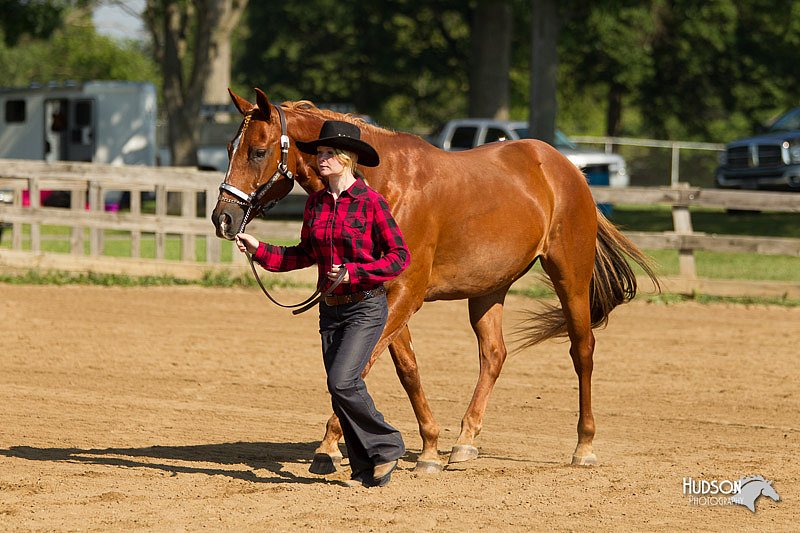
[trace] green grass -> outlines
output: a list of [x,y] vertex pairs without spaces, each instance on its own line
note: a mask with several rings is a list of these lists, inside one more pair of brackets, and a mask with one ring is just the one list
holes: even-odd
[[[91,273],[70,273],[58,271],[43,272],[31,270],[22,274],[8,274],[0,273],[0,283],[24,285],[83,285],[135,287],[176,286],[186,286],[190,285],[217,288],[239,287],[254,288],[258,285],[249,273],[234,276],[226,272],[207,272],[201,280],[189,280],[168,276],[146,276],[138,277],[123,275]],[[656,295],[643,295],[647,302],[664,305],[672,305],[688,301],[693,301],[705,304],[725,302],[752,305],[775,305],[787,307],[800,307],[800,301],[786,298],[770,297],[720,297],[700,294],[684,295],[665,293]],[[534,299],[550,299],[554,297],[552,290],[545,285],[537,285],[524,289],[511,289],[511,293]],[[272,277],[262,277],[262,281],[268,289],[279,288],[314,288],[309,285],[293,282],[284,278]]]
[[[697,251],[695,255],[698,277],[713,279],[779,281],[794,283],[800,282],[800,257]],[[695,231],[719,234],[800,238],[800,216],[789,213],[728,213],[720,209],[692,209],[692,220]],[[138,278],[93,274],[38,273],[31,272],[20,276],[0,276],[0,283],[46,283],[55,284],[74,283],[151,286],[196,284],[206,286],[256,286],[251,276],[232,277],[228,274],[209,274],[202,280],[196,282],[169,278]],[[673,230],[671,210],[668,206],[645,207],[641,206],[615,205],[610,219],[624,230],[660,232]],[[66,226],[42,226],[42,250],[46,252],[69,253],[70,228]],[[131,257],[130,232],[105,230],[104,254],[113,257]],[[679,275],[678,254],[676,250],[644,250],[657,263],[657,274],[664,276]],[[165,255],[167,259],[180,259],[180,238],[176,235],[167,235]],[[700,295],[687,296],[661,295],[653,298],[654,302],[667,303],[689,299],[697,301],[716,301],[712,297]],[[142,258],[155,258],[155,239],[152,233],[142,235]],[[726,298],[724,300],[745,303],[777,303],[783,305],[797,305],[779,298],[736,299]],[[534,298],[552,297],[552,292],[543,286],[515,292]],[[220,241],[222,262],[231,262],[234,252],[231,241]],[[196,242],[196,261],[204,261],[206,240],[202,235]],[[23,249],[30,250],[30,226],[23,225]],[[3,232],[0,248],[10,248],[10,228]],[[293,286],[274,278],[264,280],[270,286]],[[88,229],[84,234],[84,253],[89,254]],[[290,245],[296,242],[278,242],[274,244]]]
[[[800,258],[791,256],[766,255],[696,251],[694,255],[698,277],[716,279],[800,282]],[[800,238],[800,216],[793,213],[729,213],[722,209],[693,208],[691,215],[694,230],[711,234]],[[610,219],[624,231],[661,232],[674,230],[670,206],[646,207],[642,206],[615,205]],[[657,263],[659,275],[679,275],[678,251],[674,250],[645,250],[647,254]]]
[[[52,253],[70,253],[70,242],[71,230],[70,226],[41,225],[41,248],[43,252]],[[104,230],[104,244],[103,255],[111,257],[132,257],[131,250],[131,235],[130,231]],[[179,260],[181,255],[181,243],[180,236],[168,234],[165,243],[165,259],[172,260]],[[155,258],[155,235],[151,233],[142,233],[141,238],[141,258],[150,259]],[[220,239],[220,258],[222,262],[231,262],[233,258],[233,242]],[[197,236],[195,242],[195,261],[205,262],[206,236]],[[27,251],[31,249],[30,234],[30,225],[23,225],[22,249]],[[11,245],[11,230],[6,228],[3,232],[0,242],[0,248],[10,249]],[[89,231],[87,228],[84,232],[84,254],[89,255]],[[276,240],[272,244],[285,245],[296,244],[296,241],[284,241]]]
[[[74,273],[59,271],[46,271],[30,270],[22,274],[0,273],[0,283],[23,285],[84,285],[107,286],[140,287],[167,286],[181,286],[194,285],[208,287],[258,287],[257,283],[249,272],[238,275],[232,275],[226,271],[206,272],[202,279],[194,280],[183,279],[170,276],[134,276],[113,274],[91,273]],[[262,276],[262,282],[268,289],[275,288],[303,288],[312,286],[294,282],[285,278]]]
[[[800,216],[795,213],[771,213],[765,212],[729,213],[722,209],[700,208],[691,208],[692,225],[695,231],[714,234],[800,238]],[[674,230],[670,206],[647,206],[615,205],[609,219],[624,231],[661,232]]]
[[[791,256],[765,255],[697,251],[694,253],[697,275],[701,278],[737,280],[794,282],[800,282],[800,258]],[[670,276],[679,275],[679,265],[678,252],[674,250],[646,250],[645,253],[653,259],[657,266],[656,271],[659,275]],[[642,274],[641,270],[636,267],[637,273]]]

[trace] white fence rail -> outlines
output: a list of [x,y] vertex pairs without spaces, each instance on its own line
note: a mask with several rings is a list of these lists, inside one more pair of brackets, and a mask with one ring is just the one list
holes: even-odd
[[575,142],[581,144],[602,145],[606,153],[613,153],[615,146],[653,148],[669,150],[670,154],[670,176],[669,185],[673,187],[678,186],[680,179],[680,171],[681,151],[700,151],[720,153],[725,151],[725,145],[720,143],[710,143],[679,141],[673,141],[620,137],[575,136],[570,138]]
[[[215,205],[222,174],[179,168],[122,167],[75,163],[48,163],[36,161],[0,160],[0,190],[13,190],[14,203],[10,205],[0,204],[0,223],[11,224],[10,248],[0,248],[0,268],[46,268],[132,274],[167,274],[197,279],[210,270],[243,268],[242,262],[221,263],[220,244],[208,216]],[[592,192],[597,202],[642,205],[664,204],[672,206],[674,230],[666,232],[626,232],[635,242],[644,249],[676,249],[679,255],[681,291],[710,290],[710,281],[697,279],[693,251],[700,250],[800,256],[800,239],[705,234],[693,230],[690,210],[692,206],[800,213],[800,194],[706,189],[684,187],[626,188],[593,187]],[[43,253],[41,225],[70,226],[69,253]],[[130,257],[110,257],[103,254],[108,233],[115,230],[130,233]],[[40,206],[38,192],[47,189],[70,191],[71,209]],[[104,212],[103,195],[109,191],[130,191],[130,211]],[[167,235],[176,235],[180,240],[180,259],[165,260]],[[780,284],[767,292],[800,296],[800,284]],[[154,213],[142,213],[140,192],[152,192],[155,198]],[[154,258],[141,258],[143,234],[155,240]],[[180,196],[178,213],[169,212],[167,197],[171,192]],[[305,200],[296,194],[284,208],[296,212]],[[251,223],[256,234],[269,234],[267,223],[257,220]],[[29,246],[23,247],[23,225],[29,225]],[[29,190],[30,206],[22,206],[23,190]],[[83,242],[88,233],[88,254]],[[204,199],[198,211],[198,198]]]

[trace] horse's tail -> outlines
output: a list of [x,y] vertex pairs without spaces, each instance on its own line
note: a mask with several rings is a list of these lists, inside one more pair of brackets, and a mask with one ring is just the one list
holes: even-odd
[[[614,308],[633,299],[637,291],[637,282],[635,274],[625,255],[637,263],[652,281],[657,291],[662,290],[651,260],[597,210],[598,227],[597,232],[595,262],[589,288],[591,328],[606,326],[609,315]],[[518,331],[523,337],[523,343],[520,349],[532,346],[550,338],[567,336],[567,325],[563,310],[557,305],[545,304],[544,310],[534,313]]]
[[661,291],[659,279],[655,273],[652,261],[598,211],[598,230],[595,263],[590,286],[591,325],[594,328],[606,325],[610,312],[617,306],[633,299],[637,291],[637,282],[635,274],[625,256],[629,257],[640,266],[653,283],[657,291]]

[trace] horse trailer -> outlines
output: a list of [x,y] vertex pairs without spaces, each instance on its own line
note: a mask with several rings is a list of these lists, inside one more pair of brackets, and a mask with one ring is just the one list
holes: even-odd
[[10,89],[0,89],[0,103],[4,112],[0,127],[0,158],[93,162],[108,164],[155,165],[157,152],[156,133],[157,105],[155,87],[150,83],[111,81],[86,82]]

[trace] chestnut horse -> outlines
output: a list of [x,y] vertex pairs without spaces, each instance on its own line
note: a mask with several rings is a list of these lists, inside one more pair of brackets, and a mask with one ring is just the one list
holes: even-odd
[[[275,107],[258,88],[256,106],[231,92],[232,101],[245,118],[229,148],[230,163],[212,219],[219,237],[231,240],[252,214],[247,204],[257,204],[253,210],[287,195],[293,178],[309,193],[326,187],[315,169],[315,157],[294,149],[294,141],[315,139],[325,119],[352,121],[361,128],[363,138],[380,153],[380,167],[362,169],[369,185],[385,197],[408,243],[412,264],[388,285],[389,319],[364,374],[387,347],[416,414],[423,443],[416,470],[434,472],[442,469],[437,448],[439,429],[422,388],[407,322],[426,301],[468,299],[469,319],[479,344],[480,372],[473,395],[462,421],[460,434],[448,459],[452,464],[478,457],[475,439],[480,432],[488,400],[508,353],[502,335],[503,304],[509,288],[539,260],[553,287],[562,307],[552,306],[539,313],[524,337],[526,346],[557,336],[569,336],[571,358],[579,381],[578,439],[572,464],[595,464],[592,444],[595,426],[591,403],[591,380],[595,342],[592,328],[604,325],[612,309],[634,297],[637,288],[635,276],[624,255],[631,257],[659,285],[646,257],[598,212],[583,173],[563,155],[546,143],[535,140],[499,142],[456,153],[444,152],[414,135],[389,131],[342,114],[318,109],[307,101],[287,102]],[[342,459],[338,446],[342,433],[335,415],[330,418],[310,471],[329,474]]]

